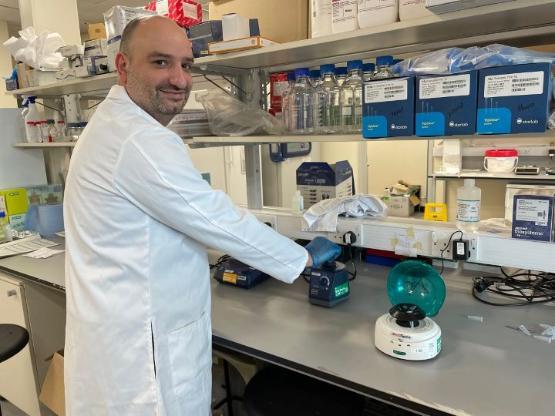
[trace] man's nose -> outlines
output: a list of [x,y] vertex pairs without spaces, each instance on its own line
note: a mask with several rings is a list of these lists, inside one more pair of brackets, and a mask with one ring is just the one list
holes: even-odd
[[187,71],[183,70],[182,65],[173,65],[170,71],[170,83],[175,87],[181,89],[185,89],[191,84],[192,78],[191,74]]

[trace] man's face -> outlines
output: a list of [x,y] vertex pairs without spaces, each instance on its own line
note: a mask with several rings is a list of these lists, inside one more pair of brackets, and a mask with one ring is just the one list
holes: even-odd
[[117,54],[116,63],[120,77],[119,83],[125,87],[131,99],[138,105],[162,124],[167,125],[176,114],[180,113],[188,98],[192,87],[191,67],[193,60],[191,45],[183,30],[170,20],[161,18],[153,18],[140,24],[133,35],[128,54]]

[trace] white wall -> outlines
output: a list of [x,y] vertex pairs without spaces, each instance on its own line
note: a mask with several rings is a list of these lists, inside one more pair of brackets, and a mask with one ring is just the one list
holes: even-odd
[[[6,21],[0,21],[0,77],[7,77],[11,74],[13,66],[11,56],[9,53],[1,44],[9,38],[8,29],[8,25]],[[5,84],[3,78],[0,78],[0,108],[13,108],[17,107],[17,102],[15,98],[11,95],[5,94]]]
[[393,140],[391,141],[382,141],[368,142],[367,147],[368,175],[368,185],[369,193],[377,195],[382,195],[385,187],[393,185],[399,180],[403,180],[410,184],[421,185],[421,195],[426,196],[427,174],[427,140]]
[[44,31],[57,32],[62,36],[66,44],[81,44],[81,37],[79,27],[79,22],[77,4],[77,0],[58,0],[54,1],[38,0],[19,0],[21,23],[22,29],[32,25],[38,34]]

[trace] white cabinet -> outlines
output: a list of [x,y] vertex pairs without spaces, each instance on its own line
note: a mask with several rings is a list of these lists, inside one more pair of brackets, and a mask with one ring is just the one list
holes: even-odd
[[[40,416],[40,412],[38,398],[36,381],[30,345],[28,344],[25,348],[16,355],[4,362],[0,364],[0,395],[22,410],[30,416]],[[7,323],[19,325],[29,330],[29,325],[28,325],[24,290],[22,285],[0,273],[0,323]]]

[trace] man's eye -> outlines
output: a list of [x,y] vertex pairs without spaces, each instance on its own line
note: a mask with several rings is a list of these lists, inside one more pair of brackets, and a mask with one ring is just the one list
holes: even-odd
[[167,66],[167,60],[159,59],[161,60],[156,60],[155,59],[154,64],[161,67]]
[[186,71],[190,71],[192,68],[192,64],[190,63],[184,63],[183,65],[182,63],[182,68]]

